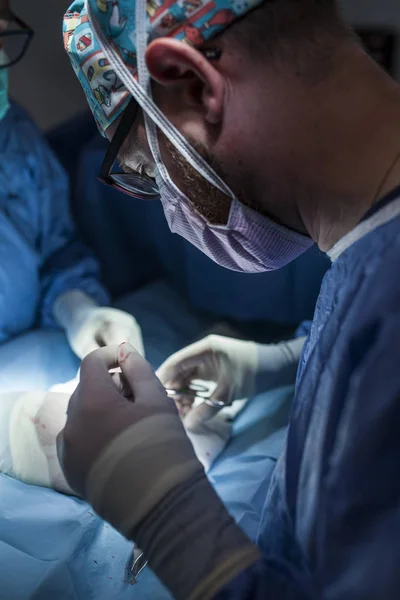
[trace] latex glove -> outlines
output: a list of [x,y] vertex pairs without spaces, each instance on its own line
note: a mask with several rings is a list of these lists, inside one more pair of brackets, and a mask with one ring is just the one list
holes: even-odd
[[[210,397],[211,401],[230,405],[233,401],[251,397],[257,393],[295,382],[298,363],[305,338],[300,338],[278,344],[261,345],[251,342],[215,335],[210,335],[178,352],[165,361],[157,372],[157,376],[166,388],[177,390],[185,389],[193,382],[198,380],[215,382],[216,386]],[[185,406],[182,412],[189,412],[191,397],[185,397],[182,402]],[[210,411],[203,410],[205,419]]]
[[64,328],[71,347],[75,354],[82,359],[91,352],[103,346],[119,344],[125,341],[133,345],[140,354],[144,357],[144,346],[140,327],[134,317],[127,313],[113,308],[97,306],[85,293],[75,290],[59,296],[54,307],[54,314],[58,323]]
[[210,406],[205,403],[199,404],[196,410],[190,410],[183,420],[186,432],[194,448],[197,457],[204,467],[207,472],[224,449],[231,438],[233,422],[237,415],[243,408],[246,404],[246,400],[234,402],[233,406],[222,409]]
[[66,421],[66,412],[69,400],[69,395],[45,392],[25,392],[23,393],[6,393],[0,395],[0,472],[4,473],[29,484],[38,485],[52,488],[60,492],[69,494],[73,493],[66,481],[58,461],[56,445],[57,436],[64,426]]
[[[210,599],[224,585],[259,557],[258,550],[235,524],[206,478],[204,470],[195,455],[173,401],[169,397],[147,362],[126,343],[119,347],[107,347],[92,353],[82,363],[80,384],[71,398],[66,426],[59,438],[59,457],[69,484],[93,505],[94,509],[127,537],[136,541],[148,559],[153,570],[178,600],[193,598]],[[108,370],[121,367],[125,390],[129,387],[131,398],[127,399],[116,386]]]

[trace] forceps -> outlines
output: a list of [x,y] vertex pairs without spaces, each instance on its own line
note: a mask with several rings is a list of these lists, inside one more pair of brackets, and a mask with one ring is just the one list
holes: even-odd
[[148,563],[147,559],[145,557],[143,552],[135,545],[127,565],[127,578],[128,582],[132,585],[136,584],[140,573],[144,570]]
[[210,398],[212,391],[209,386],[204,383],[193,382],[185,387],[181,387],[179,390],[166,388],[167,395],[171,398],[179,401],[179,399],[188,396],[193,398],[193,402],[196,400],[201,400],[210,406],[217,408],[222,408],[226,406],[226,403],[222,401],[216,400]]
[[[139,575],[147,566],[148,562],[144,555],[144,553],[135,545],[128,561],[126,569],[127,581],[132,585],[137,583]],[[183,397],[192,397],[194,401],[197,397],[202,398],[209,395],[209,388],[204,385],[193,383],[186,387],[178,390],[166,389],[167,395],[174,400],[178,400]]]
[[[204,401],[208,405],[219,409],[225,407],[226,405],[223,401],[211,400],[210,397],[212,390],[209,386],[201,383],[193,382],[186,387],[182,387],[178,390],[174,389],[166,388],[166,392],[169,397],[175,400],[188,396],[193,398],[193,402],[197,399]],[[128,581],[132,586],[136,583],[140,574],[148,564],[143,552],[135,545],[127,565],[127,573]]]

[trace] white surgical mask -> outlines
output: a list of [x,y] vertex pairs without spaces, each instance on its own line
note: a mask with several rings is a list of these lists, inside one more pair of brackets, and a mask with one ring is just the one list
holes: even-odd
[[[133,77],[121,58],[116,54],[92,15],[88,2],[87,7],[89,19],[107,58],[118,76],[143,110],[148,141],[156,166],[156,178],[166,218],[171,230],[185,238],[220,265],[233,270],[243,272],[258,272],[275,270],[289,263],[309,248],[314,243],[311,239],[276,223],[264,216],[240,203],[230,189],[173,125],[169,121],[152,100],[150,78],[145,59],[147,45],[146,12],[146,0],[138,0],[136,4],[136,42],[138,75],[139,83]],[[157,132],[157,125],[166,136],[192,167],[210,183],[232,199],[228,223],[223,226],[212,225],[195,210],[188,197],[174,184],[163,162],[159,148]]]

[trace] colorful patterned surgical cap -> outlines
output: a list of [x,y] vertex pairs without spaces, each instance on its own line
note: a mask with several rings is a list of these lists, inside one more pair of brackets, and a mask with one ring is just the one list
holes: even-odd
[[[125,109],[130,99],[130,94],[115,73],[102,51],[101,46],[90,24],[85,6],[87,2],[103,33],[135,76],[136,71],[135,20],[136,0],[75,0],[65,15],[63,26],[64,44],[76,74],[84,90],[100,131],[104,134],[106,130]],[[147,18],[148,42],[159,37],[166,36],[184,41],[198,48],[206,41],[220,33],[230,24],[264,1],[263,0],[147,0]]]

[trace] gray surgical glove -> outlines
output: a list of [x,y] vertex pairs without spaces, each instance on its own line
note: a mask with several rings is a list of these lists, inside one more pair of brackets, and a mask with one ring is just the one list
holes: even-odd
[[277,344],[262,345],[251,342],[215,335],[210,335],[178,352],[165,361],[156,374],[165,387],[175,390],[187,389],[194,381],[200,380],[213,382],[217,385],[211,396],[211,401],[230,405],[233,401],[246,398],[275,387],[294,384],[298,365],[305,338],[300,338]]
[[[147,362],[127,343],[119,347],[107,347],[92,353],[83,362],[81,370],[81,383],[71,398],[66,426],[59,438],[59,455],[67,480],[72,488],[90,502],[98,513],[142,549],[156,575],[163,581],[177,600],[207,600],[242,570],[258,559],[258,550],[235,524],[206,478],[203,467],[196,457],[173,402],[168,396]],[[117,387],[108,370],[120,366],[124,393]]]

